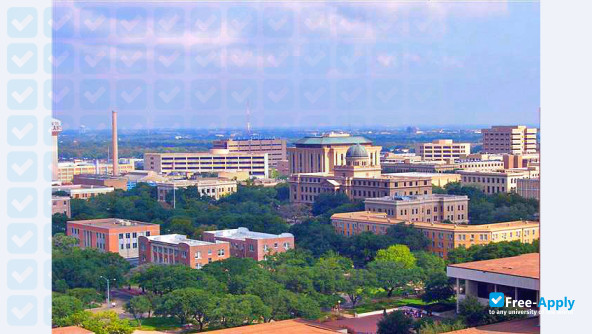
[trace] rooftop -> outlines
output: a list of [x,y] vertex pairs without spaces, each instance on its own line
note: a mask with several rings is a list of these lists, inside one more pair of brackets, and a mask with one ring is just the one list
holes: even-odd
[[503,222],[488,224],[475,225],[461,224],[436,223],[420,222],[410,222],[398,219],[389,218],[386,213],[378,213],[366,211],[357,211],[359,212],[338,213],[331,216],[331,219],[338,219],[362,222],[370,222],[378,224],[392,225],[402,223],[412,224],[417,227],[422,228],[429,228],[445,230],[454,230],[461,233],[476,233],[490,231],[496,231],[505,230],[510,228],[539,227],[539,222],[533,221],[519,221]]
[[360,136],[352,136],[348,134],[340,133],[332,133],[321,136],[311,136],[302,138],[293,143],[298,146],[299,145],[347,145],[364,144],[371,145],[372,141],[364,137]]
[[442,199],[463,200],[469,200],[468,196],[464,195],[435,194],[430,194],[426,195],[417,195],[395,196],[396,195],[391,196],[387,196],[375,198],[368,198],[364,201],[378,201],[382,202],[405,201],[411,201],[434,200]]
[[106,174],[76,174],[78,175],[74,175],[74,178],[96,179],[97,180],[124,180],[125,178],[121,176],[117,176]]
[[513,320],[499,323],[453,331],[447,333],[460,334],[501,334],[505,333],[520,334],[536,334],[540,333],[539,317],[532,317],[530,318]]
[[314,334],[337,333],[337,331],[328,326],[299,319],[292,319],[290,320],[285,320],[253,325],[225,329],[212,331],[207,333],[230,334],[275,334],[279,333],[284,334]]
[[249,231],[248,228],[240,227],[236,229],[231,229],[211,231],[205,231],[204,233],[212,234],[217,237],[221,237],[240,240],[251,239],[267,239],[287,237],[293,237],[292,233],[283,233],[278,235],[258,232]]
[[458,174],[450,173],[437,173],[417,172],[405,172],[403,173],[391,173],[390,175],[394,174],[399,175],[403,177],[431,177],[429,178],[436,177],[448,177],[459,176]]
[[[169,234],[165,235],[162,235],[146,237],[151,241],[177,245],[183,243],[187,244],[190,246],[194,246],[213,245],[214,243],[198,240],[190,239],[186,237],[188,236],[177,234]],[[221,243],[220,241],[215,243]]]
[[52,334],[91,334],[95,333],[91,331],[77,326],[69,326],[65,327],[62,327],[52,328]]
[[486,272],[507,275],[530,278],[539,279],[540,275],[540,258],[539,253],[530,253],[512,257],[503,258],[471,262],[449,265],[450,267]]
[[225,178],[197,178],[199,179],[187,180],[171,180],[160,182],[156,182],[157,186],[172,186],[178,187],[201,186],[205,185],[226,184],[236,184],[236,181]]
[[158,225],[145,222],[124,219],[116,218],[105,218],[103,219],[98,219],[80,220],[68,221],[68,223],[82,224],[82,225],[98,227],[105,228],[124,228],[132,226],[147,226]]

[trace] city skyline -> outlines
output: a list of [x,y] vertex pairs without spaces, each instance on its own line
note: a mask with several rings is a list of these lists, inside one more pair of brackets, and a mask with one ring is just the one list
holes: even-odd
[[90,129],[108,128],[110,110],[118,110],[120,129],[193,128],[198,129],[245,128],[247,103],[251,108],[250,122],[254,129],[295,127],[300,128],[402,127],[406,126],[443,127],[461,123],[463,127],[509,124],[539,125],[539,3],[502,3],[465,4],[435,3],[410,4],[406,3],[300,3],[296,4],[256,3],[243,4],[175,3],[163,10],[156,3],[135,8],[135,3],[110,4],[106,3],[62,4],[54,9],[55,21],[64,24],[54,32],[53,100],[54,117],[61,119],[65,128],[73,129],[83,125]]

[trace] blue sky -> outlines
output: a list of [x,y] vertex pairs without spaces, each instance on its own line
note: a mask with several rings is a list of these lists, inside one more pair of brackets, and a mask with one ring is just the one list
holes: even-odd
[[271,127],[416,126],[462,126],[504,124],[538,125],[539,89],[539,3],[533,3],[344,3],[207,3],[167,2],[146,4],[130,3],[87,3],[55,7],[53,15],[53,101],[54,115],[63,121],[65,128],[76,128],[81,125],[99,129],[109,127],[110,109],[119,110],[121,128],[244,128],[247,102],[251,107],[251,122],[255,128]]

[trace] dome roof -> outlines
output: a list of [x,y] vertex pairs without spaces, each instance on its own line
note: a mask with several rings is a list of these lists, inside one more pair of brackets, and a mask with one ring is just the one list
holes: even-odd
[[349,147],[346,153],[346,158],[368,158],[368,153],[365,148],[361,145],[360,144],[356,144]]

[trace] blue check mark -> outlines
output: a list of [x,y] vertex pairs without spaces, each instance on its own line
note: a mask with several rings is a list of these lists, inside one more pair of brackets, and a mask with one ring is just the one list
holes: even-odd
[[498,292],[491,292],[489,296],[489,306],[492,307],[503,307],[504,305],[505,298],[504,293]]

